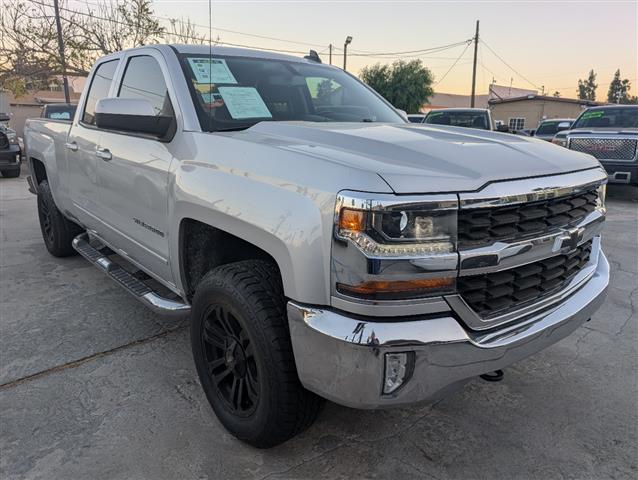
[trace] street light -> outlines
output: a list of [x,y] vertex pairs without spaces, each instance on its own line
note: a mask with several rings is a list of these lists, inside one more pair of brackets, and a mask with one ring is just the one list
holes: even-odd
[[352,36],[347,36],[344,43],[344,51],[343,68],[344,72],[346,69],[347,51],[347,47],[352,41]]

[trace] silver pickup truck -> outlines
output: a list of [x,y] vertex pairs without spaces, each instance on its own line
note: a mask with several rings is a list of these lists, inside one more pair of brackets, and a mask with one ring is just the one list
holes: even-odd
[[368,409],[399,406],[438,398],[476,376],[495,372],[564,338],[590,318],[605,298],[610,268],[601,248],[600,235],[605,217],[605,172],[594,157],[532,139],[498,133],[445,126],[411,125],[380,96],[343,70],[322,64],[316,54],[303,58],[221,47],[150,46],[107,55],[94,65],[72,124],[40,118],[27,121],[26,147],[45,245],[51,254],[62,257],[78,252],[145,304],[162,314],[191,314],[192,351],[202,387],[222,424],[239,439],[262,448],[282,443],[312,423],[324,398],[350,407]]

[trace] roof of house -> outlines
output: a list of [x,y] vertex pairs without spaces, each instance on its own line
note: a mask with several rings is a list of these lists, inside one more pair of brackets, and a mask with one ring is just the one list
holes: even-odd
[[[422,110],[441,109],[439,108],[469,107],[471,100],[471,96],[469,95],[442,93],[434,93],[427,104],[422,105]],[[488,103],[488,95],[486,94],[475,96],[475,105],[480,108],[486,108]]]
[[532,94],[527,95],[507,98],[493,98],[488,101],[489,105],[533,100],[540,101],[548,101],[566,103],[570,103],[591,106],[605,105],[605,102],[598,102],[587,100],[557,97]]
[[[41,106],[50,103],[61,103],[65,101],[64,92],[58,91],[41,90],[27,93],[18,97],[14,97],[12,94],[7,94],[9,104],[13,106]],[[71,91],[70,94],[71,103],[77,103],[82,93]]]

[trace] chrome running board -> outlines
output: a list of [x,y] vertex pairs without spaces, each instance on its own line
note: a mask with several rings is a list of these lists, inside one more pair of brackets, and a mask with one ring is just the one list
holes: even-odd
[[157,313],[165,315],[184,315],[190,313],[190,305],[179,301],[168,299],[159,295],[155,292],[147,285],[135,277],[119,265],[111,260],[101,252],[89,244],[89,237],[87,233],[83,233],[74,238],[72,244],[74,249],[95,266],[149,308]]

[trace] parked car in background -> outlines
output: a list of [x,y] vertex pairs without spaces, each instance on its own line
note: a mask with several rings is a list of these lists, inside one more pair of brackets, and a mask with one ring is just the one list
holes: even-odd
[[415,123],[419,124],[420,123],[424,123],[425,118],[427,114],[408,114],[407,116],[410,123]]
[[529,137],[533,137],[535,134],[536,130],[534,129],[521,129],[519,130],[507,130],[511,133],[518,135]]
[[58,120],[62,120],[71,121],[74,117],[77,106],[76,104],[66,103],[53,103],[49,104],[45,104],[42,109],[40,117],[49,119]]
[[434,110],[430,111],[425,117],[424,124],[445,125],[478,129],[489,130],[494,130],[494,127],[489,109],[469,108],[447,108],[449,109]]
[[[357,409],[388,408],[436,399],[474,377],[498,370],[559,342],[589,319],[604,300],[610,268],[600,245],[605,215],[605,172],[593,157],[528,139],[479,130],[412,125],[378,94],[343,70],[312,60],[262,51],[192,45],[154,45],[111,54],[96,61],[72,123],[39,118],[26,120],[25,136],[44,245],[54,257],[78,252],[145,305],[164,314],[191,314],[191,347],[201,385],[221,424],[237,437],[257,447],[271,447],[292,437],[314,422],[323,398]],[[442,112],[453,123],[458,118],[480,118],[491,126],[486,110],[466,113]]]
[[7,126],[5,122],[8,122],[10,117],[6,114],[0,113],[0,173],[5,177],[17,177],[20,175],[22,150],[16,132]]
[[21,148],[15,131],[7,126],[0,125],[0,173],[6,177],[17,177],[20,175],[21,165]]
[[590,154],[597,158],[607,171],[610,182],[621,183],[627,183],[638,185],[638,105],[609,105],[590,108],[584,111],[575,121],[570,129],[557,133],[551,142],[573,150]]
[[543,140],[549,141],[551,142],[557,132],[569,129],[573,123],[574,119],[567,118],[561,119],[555,118],[553,119],[542,120],[535,132],[535,136]]

